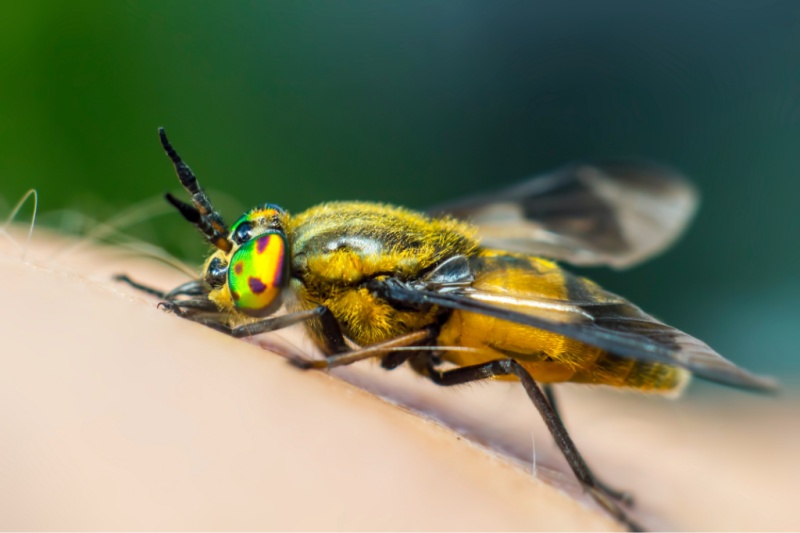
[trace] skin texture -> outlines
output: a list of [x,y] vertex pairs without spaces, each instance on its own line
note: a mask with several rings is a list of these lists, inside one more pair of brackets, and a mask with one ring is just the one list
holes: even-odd
[[[25,251],[0,243],[0,286],[4,347],[0,354],[0,473],[1,529],[81,529],[494,530],[605,530],[619,528],[582,495],[518,384],[495,383],[451,389],[440,389],[400,369],[388,373],[367,362],[331,375],[299,371],[264,346],[285,353],[313,355],[314,350],[300,327],[244,342],[158,311],[154,300],[110,280],[113,273],[124,272],[141,281],[166,289],[187,280],[181,273],[116,250],[81,245],[39,231]],[[797,397],[766,398],[715,387],[713,401],[668,400],[574,386],[559,390],[567,427],[599,476],[638,497],[637,520],[654,529],[789,530],[800,528],[791,504],[800,492],[796,446],[799,436]],[[531,476],[532,439],[535,444],[538,479]]]

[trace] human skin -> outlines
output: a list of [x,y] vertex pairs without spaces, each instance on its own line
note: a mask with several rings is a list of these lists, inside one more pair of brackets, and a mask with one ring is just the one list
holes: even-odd
[[[449,389],[439,388],[403,370],[384,372],[367,362],[335,374],[297,370],[274,351],[312,357],[316,353],[299,326],[245,343],[156,309],[157,301],[111,280],[118,271],[157,287],[169,288],[187,280],[183,274],[115,249],[81,245],[41,232],[23,249],[0,243],[1,322],[4,339],[0,360],[0,502],[0,529],[216,530],[621,530],[582,493],[518,384],[500,382]],[[636,496],[635,518],[652,529],[797,530],[800,524],[790,504],[800,492],[796,444],[799,440],[797,397],[769,398],[718,388],[714,402],[666,400],[574,386],[562,392],[566,424],[597,475]],[[534,448],[539,466],[534,478],[530,463]]]

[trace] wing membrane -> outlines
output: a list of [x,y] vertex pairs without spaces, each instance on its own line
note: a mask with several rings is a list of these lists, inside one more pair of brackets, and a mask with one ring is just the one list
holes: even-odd
[[596,298],[575,301],[558,300],[471,289],[460,292],[445,293],[410,287],[389,279],[376,289],[390,301],[410,305],[431,304],[453,309],[478,313],[556,333],[603,349],[615,355],[643,361],[656,362],[685,368],[701,378],[732,386],[759,391],[774,391],[777,385],[774,380],[752,374],[724,358],[703,342],[683,332],[662,323],[621,297],[602,291],[606,298],[599,302]]
[[472,197],[435,207],[429,211],[437,216],[446,214],[470,221],[478,226],[483,245],[487,247],[532,254],[570,262],[577,265],[607,265],[622,269],[641,262],[665,249],[682,233],[696,210],[698,199],[695,189],[683,176],[672,170],[650,163],[631,161],[616,161],[570,165],[493,194]]

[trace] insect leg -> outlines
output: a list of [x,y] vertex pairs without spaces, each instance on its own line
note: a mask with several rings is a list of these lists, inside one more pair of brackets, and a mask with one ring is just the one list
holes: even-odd
[[201,296],[207,294],[207,289],[201,281],[197,280],[193,280],[182,284],[168,292],[165,292],[134,281],[125,274],[117,274],[112,278],[116,281],[122,282],[140,291],[165,300],[173,300],[175,297],[183,295],[188,296]]
[[122,282],[142,292],[149,294],[158,298],[165,299],[167,293],[163,291],[138,283],[134,281],[129,277],[125,274],[117,274],[112,278],[116,281]]
[[[632,495],[628,492],[613,488],[598,478],[594,473],[590,472],[598,487],[604,492],[616,499],[628,505],[633,505],[634,501]],[[552,409],[562,426],[564,426],[556,398],[555,394],[555,390],[553,386],[549,384],[543,384],[541,387]]]
[[[213,312],[218,310],[217,306],[210,300],[206,296],[206,289],[202,282],[195,280],[185,283],[166,293],[157,289],[137,283],[124,274],[119,274],[113,277],[117,281],[123,282],[138,290],[165,300],[158,305],[187,318],[184,314],[180,313],[178,308]],[[180,300],[175,299],[178,295],[195,296],[200,297]]]
[[[173,300],[166,300],[159,303],[159,307],[162,307],[169,311],[175,312],[177,314],[181,314],[175,309],[184,310],[188,310],[212,312],[218,312],[218,308],[216,304],[207,298],[189,298],[191,299]],[[186,318],[182,313],[182,317]]]
[[351,350],[345,341],[338,322],[330,310],[326,306],[321,313],[319,319],[321,326],[321,331],[323,340],[329,353],[334,354],[345,352]]
[[209,314],[205,313],[194,314],[185,312],[184,307],[193,310],[205,310],[206,302],[213,303],[207,300],[195,299],[187,300],[169,300],[163,301],[159,305],[181,317],[204,325],[237,338],[247,337],[280,329],[318,317],[326,311],[327,307],[321,306],[311,309],[268,318],[253,323],[235,327],[231,327],[224,322],[225,315],[218,313]]
[[251,336],[280,329],[318,317],[328,311],[326,307],[321,306],[312,309],[300,311],[278,316],[267,318],[257,322],[233,328],[229,328],[231,335],[238,338]]
[[191,281],[184,283],[173,289],[166,294],[164,299],[171,300],[180,295],[191,296],[204,296],[208,294],[209,290],[205,284],[199,280],[191,280]]
[[232,328],[225,323],[224,322],[221,315],[215,314],[188,314],[179,309],[175,312],[174,308],[169,308],[177,315],[188,320],[205,326],[228,335],[233,335]]
[[630,519],[614,500],[597,482],[571,438],[558,415],[550,404],[538,384],[522,366],[512,359],[499,359],[476,365],[447,370],[429,368],[429,377],[434,383],[445,386],[457,385],[504,375],[514,375],[519,378],[530,398],[542,417],[547,427],[580,483],[600,506],[633,531],[641,531],[642,527]]
[[[323,360],[316,360],[312,361],[295,359],[291,360],[292,364],[303,369],[328,369],[351,364],[368,358],[384,356],[394,348],[412,346],[435,338],[435,332],[430,327],[393,338],[386,341],[355,350],[332,355]],[[414,353],[410,351],[409,356]]]
[[385,354],[381,361],[381,367],[386,370],[392,370],[398,367],[410,359],[414,354],[413,352],[405,351],[396,351]]

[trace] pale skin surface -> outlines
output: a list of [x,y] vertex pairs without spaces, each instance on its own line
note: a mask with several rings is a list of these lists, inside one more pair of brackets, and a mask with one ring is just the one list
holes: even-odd
[[[0,317],[4,339],[0,357],[0,491],[0,529],[228,530],[619,530],[579,490],[519,384],[497,383],[452,389],[439,388],[403,371],[385,372],[366,362],[345,371],[346,378],[391,399],[396,405],[332,376],[293,369],[282,356],[156,310],[156,301],[110,280],[118,271],[157,287],[170,288],[187,279],[171,269],[115,251],[84,247],[73,250],[39,232],[24,253],[3,241],[0,245]],[[715,387],[715,403],[689,398],[678,402],[580,387],[559,390],[567,427],[595,473],[637,497],[636,518],[649,528],[691,530],[800,530],[795,507],[800,490],[798,402],[795,394],[772,399]],[[287,353],[314,354],[300,327],[257,340]],[[531,476],[532,438],[535,444],[538,479]]]

